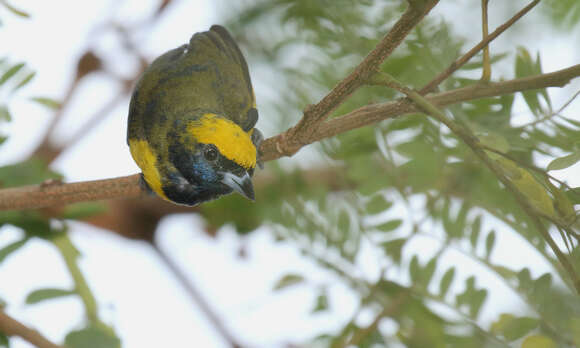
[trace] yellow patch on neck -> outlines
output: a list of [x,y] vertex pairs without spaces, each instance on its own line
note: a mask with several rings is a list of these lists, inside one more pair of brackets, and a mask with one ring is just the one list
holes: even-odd
[[215,114],[208,113],[203,115],[199,120],[191,123],[188,127],[188,131],[195,137],[198,142],[208,144],[214,144],[222,155],[239,165],[247,169],[254,168],[256,164],[256,149],[251,140],[249,133],[244,132],[242,128],[232,121],[218,116]]
[[145,180],[151,189],[162,198],[168,200],[162,189],[161,175],[157,168],[157,158],[146,140],[130,139],[129,141],[130,151],[135,161],[141,169]]

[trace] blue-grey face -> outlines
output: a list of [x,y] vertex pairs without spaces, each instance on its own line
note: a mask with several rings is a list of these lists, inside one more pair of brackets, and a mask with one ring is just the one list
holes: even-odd
[[249,199],[254,200],[254,193],[251,178],[254,170],[249,171],[221,155],[215,146],[211,144],[197,144],[193,153],[187,152],[183,146],[171,146],[170,151],[170,159],[182,177],[171,178],[172,185],[162,188],[168,197],[178,203],[193,205],[216,198],[234,191]]

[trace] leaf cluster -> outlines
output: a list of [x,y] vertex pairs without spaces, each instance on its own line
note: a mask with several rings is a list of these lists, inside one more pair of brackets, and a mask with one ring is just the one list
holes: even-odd
[[[368,347],[398,342],[410,347],[437,346],[477,347],[506,346],[519,339],[525,348],[579,345],[575,323],[580,317],[576,307],[580,304],[564,271],[513,196],[462,142],[446,128],[423,115],[416,114],[382,122],[375,127],[356,130],[322,142],[321,151],[334,163],[341,163],[341,174],[350,185],[320,196],[300,192],[298,200],[286,200],[281,206],[282,216],[271,214],[280,238],[294,241],[304,253],[338,275],[360,295],[361,309],[374,310],[377,323],[388,318],[396,322],[397,332],[384,333],[377,327],[360,326],[356,317],[344,327],[340,334],[323,333],[315,341],[330,346],[347,346],[355,340],[357,346]],[[359,62],[381,37],[390,21],[403,11],[398,2],[365,1],[358,5],[335,2],[334,11],[326,11],[324,2],[275,1],[255,3],[239,10],[231,24],[257,60],[267,61],[281,78],[284,94],[277,109],[284,113],[302,109],[329,90]],[[547,89],[539,89],[520,94],[478,99],[451,106],[446,110],[454,120],[473,131],[482,145],[534,208],[552,233],[561,232],[561,240],[571,255],[580,255],[576,238],[579,228],[576,205],[580,204],[579,189],[557,180],[550,171],[571,167],[579,161],[578,146],[580,127],[576,117],[566,115],[565,108],[554,104]],[[444,18],[426,18],[381,68],[409,86],[420,88],[467,49],[463,39]],[[518,269],[497,262],[493,255],[504,234],[518,235],[522,248],[529,248],[555,270],[534,279],[528,268]],[[519,78],[543,73],[540,53],[531,53],[523,46],[507,52],[492,52],[492,66],[511,67],[516,74],[502,78]],[[506,308],[498,310],[493,324],[488,328],[480,322],[491,294],[501,291],[478,281],[479,275],[488,271],[526,304],[524,308]],[[398,94],[383,87],[369,86],[360,89],[335,110],[333,117],[345,114],[363,105],[390,100]],[[483,59],[479,55],[439,86],[445,90],[478,84]],[[362,251],[380,254],[376,261],[384,271],[378,282],[365,279],[359,261]],[[290,274],[279,280],[277,290],[301,284],[311,284],[323,298],[327,284],[322,286],[304,274]],[[458,252],[479,266],[466,277],[463,265],[444,266],[446,255]],[[426,237],[436,241],[432,257],[413,253],[415,240]],[[528,108],[525,115],[514,112],[515,98],[522,98]],[[282,25],[274,33],[264,30],[274,15]],[[402,305],[389,313],[389,307],[399,294],[406,296]],[[537,163],[538,154],[552,158],[550,165]],[[298,48],[300,52],[290,61],[286,54]],[[436,309],[442,306],[453,312],[443,315]],[[565,286],[555,285],[554,277],[564,280]]]

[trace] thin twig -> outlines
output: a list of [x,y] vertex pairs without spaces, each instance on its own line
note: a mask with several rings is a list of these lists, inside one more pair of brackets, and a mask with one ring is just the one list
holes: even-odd
[[534,0],[510,19],[500,26],[488,36],[462,56],[462,57],[451,63],[449,67],[438,75],[433,79],[418,92],[422,95],[424,95],[434,90],[439,84],[450,76],[450,75],[461,67],[481,50],[502,33],[509,28],[518,20],[538,4],[541,0]]
[[580,94],[580,90],[578,90],[575,94],[562,105],[563,106],[556,111],[555,111],[545,116],[533,121],[515,128],[518,129],[523,129],[527,127],[535,126],[537,124],[541,123],[554,117],[554,116],[558,116],[577,98]]
[[[489,82],[491,78],[491,70],[490,53],[489,44],[484,46],[483,50],[482,69],[482,73],[481,82]],[[489,36],[488,29],[488,4],[489,0],[481,0],[482,14],[482,40],[484,40]]]
[[64,348],[50,341],[42,335],[37,331],[30,328],[26,326],[17,320],[6,314],[4,310],[0,307],[0,332],[8,336],[15,336],[19,337],[33,345],[39,348]]
[[97,302],[82,272],[79,268],[77,262],[78,252],[72,243],[67,233],[63,232],[55,236],[52,240],[53,245],[58,249],[73,280],[75,290],[78,294],[85,309],[85,314],[87,318],[92,324],[99,325],[105,325],[99,320]]
[[155,241],[150,241],[150,244],[165,265],[177,279],[181,285],[186,291],[190,297],[216,329],[225,341],[233,348],[239,348],[244,347],[237,342],[237,341],[210,307],[208,303],[201,293],[186,276],[175,262],[159,247]]

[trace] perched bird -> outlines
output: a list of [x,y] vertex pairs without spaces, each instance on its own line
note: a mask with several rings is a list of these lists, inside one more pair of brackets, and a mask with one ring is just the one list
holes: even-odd
[[189,43],[167,52],[156,59],[144,72],[134,90],[129,108],[127,141],[133,158],[141,169],[144,183],[161,198],[179,204],[192,206],[236,191],[249,199],[255,199],[251,178],[258,160],[258,148],[263,136],[254,126],[259,119],[247,64],[238,46],[224,27],[215,25],[208,31],[194,34]]

